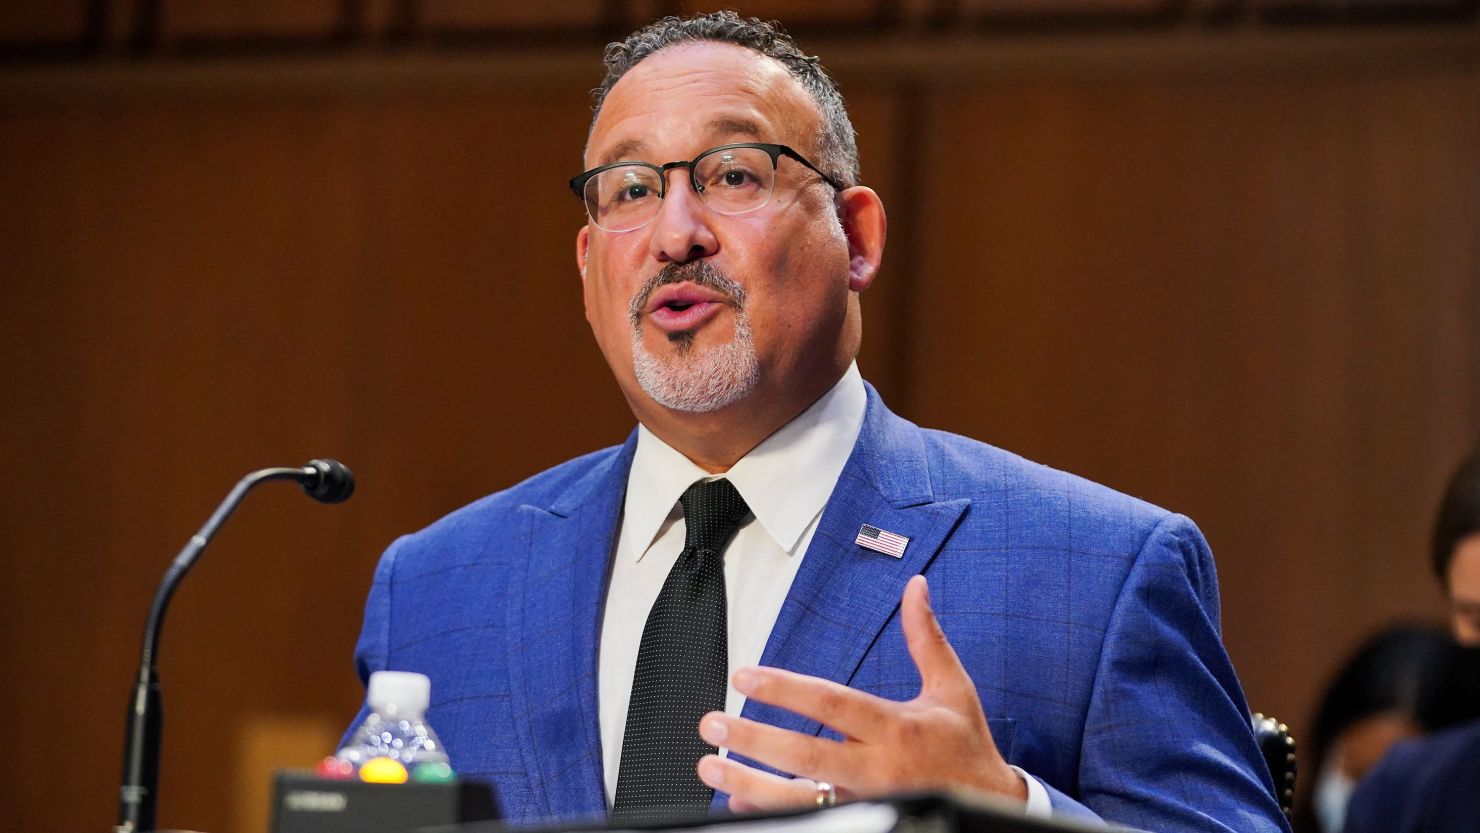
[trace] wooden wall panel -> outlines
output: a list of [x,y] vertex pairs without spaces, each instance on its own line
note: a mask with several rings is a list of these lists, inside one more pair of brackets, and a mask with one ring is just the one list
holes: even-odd
[[[6,247],[30,297],[7,307],[7,332],[18,326],[14,373],[28,378],[5,422],[30,424],[28,443],[9,448],[8,463],[48,468],[47,477],[25,488],[6,525],[6,557],[28,567],[24,604],[6,624],[6,677],[47,719],[25,722],[20,743],[50,747],[77,763],[75,792],[88,798],[65,810],[40,800],[9,816],[19,829],[96,828],[111,818],[121,739],[118,729],[147,600],[166,563],[236,478],[250,469],[343,449],[348,419],[346,292],[355,253],[353,226],[327,222],[360,186],[344,152],[356,125],[331,107],[101,109],[6,121],[3,179],[26,187],[29,229]],[[340,665],[357,606],[344,588],[363,588],[364,557],[342,577],[324,567],[347,553],[354,517],[314,504],[278,485],[257,495],[181,590],[161,644],[168,718],[164,816],[223,830],[234,723],[255,708],[289,708],[329,693],[328,678],[353,702],[353,680],[326,670]],[[14,779],[40,797],[57,788],[36,774],[17,770]],[[34,639],[69,647],[28,662]]]
[[48,42],[65,41],[80,38],[86,27],[87,13],[86,0],[76,0],[72,2],[48,2],[44,0],[14,0],[0,8],[0,42]]
[[161,0],[159,6],[160,29],[166,39],[218,36],[232,38],[274,36],[329,36],[342,19],[344,3],[337,0],[295,0],[289,3],[282,0],[214,0],[207,2],[184,0]]
[[720,10],[734,10],[744,16],[768,20],[784,17],[790,25],[803,27],[823,23],[835,25],[859,24],[875,21],[890,4],[879,0],[815,0],[805,3],[798,3],[793,0],[743,0],[739,2],[706,2],[671,4],[666,13],[677,13],[673,6],[681,6],[684,13],[699,13]]
[[1046,2],[1035,2],[1031,0],[966,0],[961,5],[963,11],[968,17],[974,15],[991,18],[1013,17],[1025,20],[1068,19],[1090,17],[1118,16],[1129,19],[1152,16],[1170,11],[1174,4],[1163,0],[1050,0]]
[[1375,79],[1359,76],[1242,80],[1068,81],[942,92],[926,128],[941,186],[924,201],[922,219],[938,242],[920,253],[919,293],[946,301],[916,307],[911,412],[923,422],[947,426],[1186,512],[1202,523],[1220,559],[1226,639],[1254,704],[1302,729],[1321,684],[1345,650],[1369,629],[1396,616],[1435,616],[1441,608],[1423,553],[1442,480],[1480,429],[1480,289],[1475,239],[1480,225],[1480,166],[1470,149],[1480,146],[1475,76],[1416,74]]
[[580,26],[595,27],[600,23],[611,4],[605,0],[570,0],[558,3],[543,2],[539,0],[519,0],[515,2],[488,3],[477,0],[423,0],[418,5],[416,14],[421,25],[433,29],[449,29],[464,28],[476,31],[482,29],[536,29],[542,27]]

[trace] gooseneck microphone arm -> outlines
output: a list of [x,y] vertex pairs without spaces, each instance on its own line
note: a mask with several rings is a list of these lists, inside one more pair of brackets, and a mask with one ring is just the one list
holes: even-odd
[[154,830],[158,795],[159,760],[162,713],[156,662],[160,629],[170,600],[178,584],[246,494],[259,484],[271,480],[293,480],[299,482],[309,495],[320,502],[335,503],[345,500],[353,493],[354,481],[350,470],[335,460],[315,460],[300,468],[270,468],[251,472],[238,482],[202,527],[185,545],[168,568],[155,593],[144,631],[137,681],[129,704],[118,824],[114,833],[141,833]]

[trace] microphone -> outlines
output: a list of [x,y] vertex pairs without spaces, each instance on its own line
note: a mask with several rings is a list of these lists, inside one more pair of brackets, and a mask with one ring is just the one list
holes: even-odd
[[352,472],[344,464],[332,459],[313,459],[305,466],[300,482],[305,492],[316,501],[329,504],[343,502],[353,494],[355,484]]
[[186,543],[169,567],[156,591],[145,627],[137,682],[129,703],[119,815],[115,833],[141,833],[154,830],[158,796],[159,757],[162,711],[156,662],[160,629],[169,601],[180,581],[247,493],[260,483],[272,480],[292,480],[299,483],[309,496],[322,503],[337,503],[348,499],[354,491],[354,479],[350,470],[337,460],[314,459],[302,467],[267,468],[249,473],[237,483],[198,532]]

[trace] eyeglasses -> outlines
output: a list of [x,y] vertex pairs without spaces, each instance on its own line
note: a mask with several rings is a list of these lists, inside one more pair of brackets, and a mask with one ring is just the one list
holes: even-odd
[[589,170],[570,180],[572,192],[584,201],[588,214],[595,225],[609,232],[630,231],[646,225],[657,215],[666,192],[668,171],[677,168],[688,168],[691,187],[709,209],[721,214],[734,215],[757,210],[767,204],[774,190],[777,167],[781,156],[789,157],[815,172],[836,190],[844,187],[787,145],[760,143],[734,143],[711,148],[690,161],[677,161],[659,165],[636,161],[618,161]]

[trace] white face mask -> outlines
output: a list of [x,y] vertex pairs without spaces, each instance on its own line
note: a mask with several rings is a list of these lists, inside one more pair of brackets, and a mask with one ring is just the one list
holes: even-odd
[[1342,772],[1333,755],[1329,755],[1323,763],[1313,794],[1313,810],[1323,833],[1340,833],[1343,828],[1348,807],[1356,783]]

